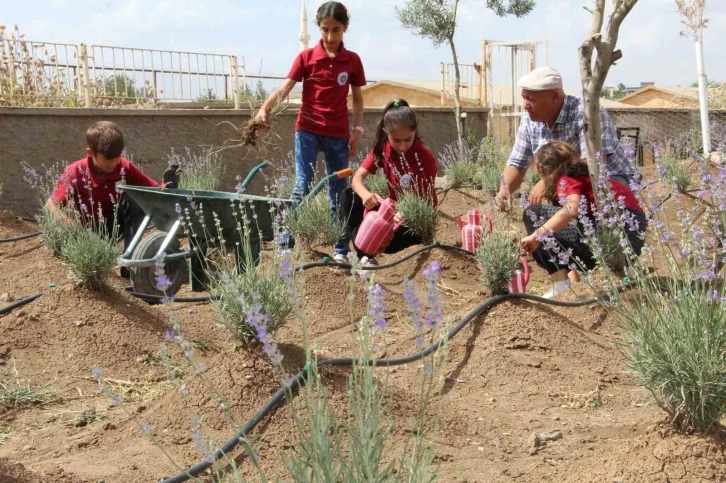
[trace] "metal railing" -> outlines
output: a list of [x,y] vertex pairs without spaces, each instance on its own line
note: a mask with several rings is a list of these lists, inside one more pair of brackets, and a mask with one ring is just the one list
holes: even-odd
[[[482,105],[482,97],[481,66],[475,64],[459,64],[460,80],[460,86],[459,93],[461,99],[475,100],[478,104]],[[447,63],[441,62],[441,105],[453,102],[454,96],[454,89],[456,80],[455,75],[455,68],[453,63]]]
[[51,103],[71,106],[80,105],[81,90],[80,77],[79,49],[77,45],[31,41],[15,38],[0,38],[0,105],[46,105]]
[[270,75],[246,75],[245,58],[231,55],[79,44],[75,45],[33,41],[13,38],[0,38],[0,106],[60,106],[77,107],[174,104],[185,103],[229,103],[238,109],[252,102],[260,102],[286,78]]

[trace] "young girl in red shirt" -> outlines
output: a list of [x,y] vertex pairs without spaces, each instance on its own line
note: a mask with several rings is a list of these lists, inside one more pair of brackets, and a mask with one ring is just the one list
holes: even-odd
[[[520,241],[521,248],[532,255],[535,262],[548,271],[554,283],[553,289],[542,296],[550,298],[567,289],[571,284],[568,278],[569,266],[578,258],[580,263],[589,270],[595,267],[596,262],[590,249],[582,240],[585,230],[578,216],[583,208],[587,210],[585,214],[595,227],[596,221],[591,208],[597,202],[591,182],[587,165],[573,146],[565,142],[555,141],[542,146],[534,155],[533,164],[545,186],[545,195],[551,205],[531,205],[524,211],[523,219],[528,235]],[[630,188],[610,178],[610,188],[614,195],[614,199],[624,210],[626,236],[634,255],[639,257],[644,243],[643,235],[647,227],[647,219],[637,199]],[[562,254],[571,251],[568,261],[560,258],[542,246],[540,239],[548,234],[555,239]],[[577,227],[571,224],[571,220],[577,220]],[[546,220],[541,226],[541,220]]]
[[[365,178],[381,169],[388,182],[388,197],[395,201],[402,191],[410,190],[420,196],[428,198],[434,206],[438,205],[435,189],[435,179],[438,169],[437,161],[431,151],[423,145],[417,134],[417,122],[416,115],[405,100],[397,99],[388,103],[384,109],[382,118],[378,123],[374,146],[352,178],[352,187],[344,190],[341,195],[341,215],[347,216],[347,231],[351,240],[355,240],[359,228],[363,220],[365,209],[377,210],[382,200],[381,196],[368,190],[364,184]],[[422,238],[403,227],[396,232],[384,253],[396,253],[410,246],[423,243]],[[374,257],[361,251],[356,247],[362,266],[378,264]]]
[[[359,139],[362,133],[363,103],[361,88],[366,82],[363,66],[358,55],[344,47],[343,36],[349,26],[349,13],[342,3],[331,1],[320,5],[316,15],[316,21],[321,33],[321,39],[315,47],[303,51],[296,58],[285,82],[269,96],[260,109],[256,118],[267,123],[269,110],[278,102],[286,97],[298,82],[303,82],[302,99],[295,126],[295,152],[296,178],[292,198],[299,201],[310,191],[319,152],[323,152],[328,174],[348,168],[350,155],[357,153]],[[341,191],[347,186],[347,179],[340,179],[328,183],[330,209],[335,217]],[[349,251],[349,240],[345,237],[336,243],[334,260],[342,262],[347,261],[346,255]],[[349,88],[353,91],[353,128],[351,133],[347,103]]]

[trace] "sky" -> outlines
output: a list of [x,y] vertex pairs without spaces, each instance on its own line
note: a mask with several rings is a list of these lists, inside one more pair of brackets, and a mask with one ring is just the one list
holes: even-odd
[[[301,0],[278,0],[263,2],[248,0],[30,0],[14,2],[0,1],[0,25],[18,25],[28,40],[77,44],[82,42],[89,44],[227,54],[244,57],[248,73],[285,76],[299,48]],[[503,41],[548,39],[549,64],[561,72],[567,90],[580,90],[577,49],[589,32],[591,15],[583,8],[592,0],[538,0],[535,9],[525,18],[499,18],[486,8],[484,0],[461,0],[455,41],[460,63],[481,63],[481,42],[485,39]],[[648,81],[663,85],[689,85],[697,79],[694,41],[681,35],[682,25],[673,0],[640,0],[623,23],[618,41],[623,57],[610,71],[606,84],[635,86]],[[447,44],[434,48],[428,40],[417,38],[400,26],[393,8],[404,3],[396,0],[347,0],[346,4],[351,14],[350,28],[345,35],[346,47],[360,54],[368,78],[374,80],[440,80],[440,62],[451,62],[451,52]],[[708,0],[706,17],[710,20],[704,35],[705,68],[709,79],[726,82],[726,56],[722,50],[726,40],[726,0]],[[320,36],[314,22],[314,12],[323,1],[307,0],[311,46]]]

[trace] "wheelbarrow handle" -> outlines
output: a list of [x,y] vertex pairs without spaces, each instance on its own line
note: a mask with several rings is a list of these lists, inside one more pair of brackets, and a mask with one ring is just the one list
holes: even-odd
[[242,188],[246,188],[259,171],[269,165],[269,161],[265,161],[252,168],[246,177],[239,186]]

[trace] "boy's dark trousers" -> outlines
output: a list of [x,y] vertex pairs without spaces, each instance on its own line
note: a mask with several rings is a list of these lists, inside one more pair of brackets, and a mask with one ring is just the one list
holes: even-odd
[[[350,187],[343,190],[340,195],[340,201],[339,216],[343,217],[347,216],[346,230],[356,250],[359,259],[365,256],[371,257],[371,255],[363,252],[356,247],[354,241],[364,217],[365,208],[361,198]],[[423,244],[423,240],[420,236],[409,231],[407,227],[403,226],[395,232],[392,240],[382,253],[390,254],[399,252],[411,246]],[[377,206],[374,211],[378,210]]]
[[[119,197],[117,210],[109,216],[104,217],[104,222],[107,235],[113,233],[113,224],[114,220],[118,226],[117,238],[123,240],[124,248],[124,252],[128,249],[145,216],[144,211],[129,197],[125,193]],[[130,278],[130,273],[128,268],[122,267],[120,271],[123,278]]]

